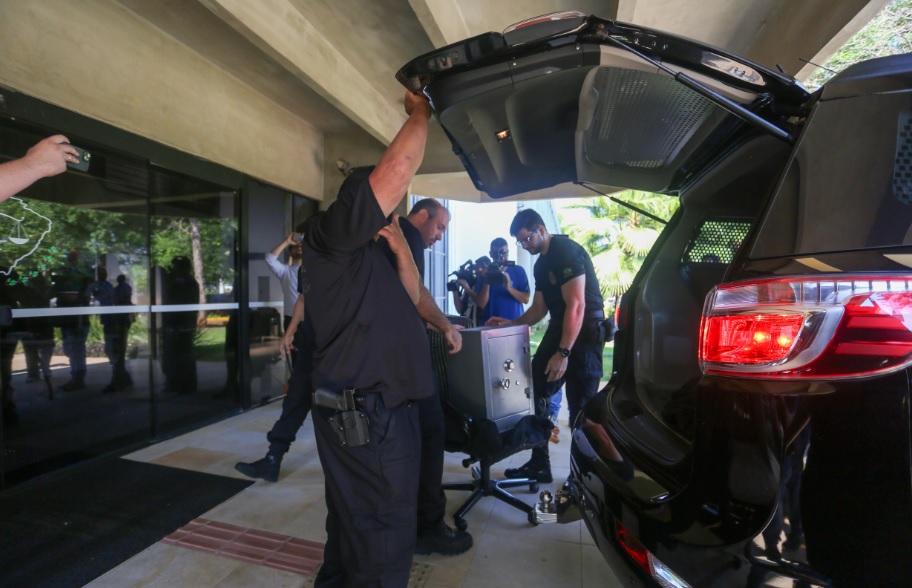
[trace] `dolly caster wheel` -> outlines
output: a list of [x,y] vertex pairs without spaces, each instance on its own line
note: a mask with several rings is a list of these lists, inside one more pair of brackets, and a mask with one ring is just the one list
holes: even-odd
[[466,530],[468,525],[465,519],[461,518],[455,518],[454,523],[457,529],[461,531],[465,531]]

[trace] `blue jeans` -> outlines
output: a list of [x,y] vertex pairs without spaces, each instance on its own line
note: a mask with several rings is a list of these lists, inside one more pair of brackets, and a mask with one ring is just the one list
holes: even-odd
[[560,389],[554,394],[550,397],[548,408],[548,412],[556,418],[559,413],[560,408],[563,395],[563,389]]

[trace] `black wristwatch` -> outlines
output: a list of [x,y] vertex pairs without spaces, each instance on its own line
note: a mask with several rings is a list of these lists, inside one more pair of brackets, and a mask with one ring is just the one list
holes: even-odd
[[571,352],[572,351],[568,348],[558,348],[558,352],[559,352],[561,356],[565,358],[570,356]]

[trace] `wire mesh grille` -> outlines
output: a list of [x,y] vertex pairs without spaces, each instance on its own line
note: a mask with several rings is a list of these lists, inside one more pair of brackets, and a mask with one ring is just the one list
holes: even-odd
[[684,256],[684,263],[710,263],[729,264],[749,231],[751,223],[742,221],[726,221],[710,220],[704,222],[696,229]]
[[603,68],[598,72],[595,83],[599,96],[592,133],[587,138],[587,153],[590,160],[601,165],[621,164],[638,168],[659,168],[669,163],[692,134],[710,114],[713,104],[668,76],[614,68]]
[[912,204],[912,113],[905,112],[900,114],[898,124],[898,132],[895,161],[894,165],[893,186],[894,196],[901,202],[905,204]]

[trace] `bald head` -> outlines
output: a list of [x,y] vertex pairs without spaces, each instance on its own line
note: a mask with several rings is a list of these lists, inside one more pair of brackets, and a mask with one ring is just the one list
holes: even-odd
[[407,218],[411,224],[417,228],[421,234],[425,247],[429,248],[442,239],[450,220],[450,212],[438,200],[431,198],[427,198],[419,201],[413,206]]

